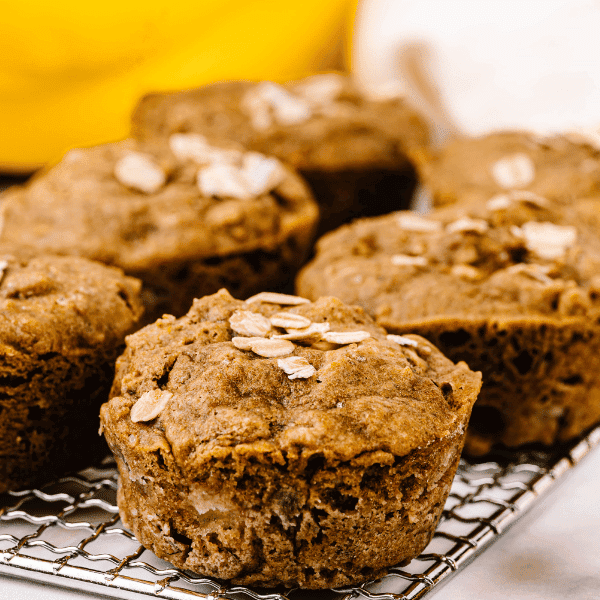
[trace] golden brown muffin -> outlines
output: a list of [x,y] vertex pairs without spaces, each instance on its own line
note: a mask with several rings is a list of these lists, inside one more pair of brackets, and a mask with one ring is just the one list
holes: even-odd
[[197,301],[182,319],[164,318],[128,337],[127,350],[119,360],[111,400],[100,410],[104,432],[120,470],[119,506],[121,517],[143,545],[180,568],[246,585],[318,588],[352,584],[383,575],[390,566],[409,561],[423,550],[433,534],[455,473],[470,412],[481,383],[480,374],[447,360],[433,345],[418,336],[390,337],[360,309],[326,297],[314,303],[294,296],[259,294],[243,303],[223,291]]
[[381,214],[407,207],[417,179],[409,156],[420,152],[428,145],[428,129],[423,119],[401,98],[379,99],[368,98],[357,89],[349,77],[334,73],[316,75],[284,85],[267,82],[238,81],[219,83],[192,90],[167,94],[152,94],[142,99],[133,115],[133,136],[143,140],[166,140],[173,132],[195,132],[217,139],[237,141],[254,150],[270,154],[293,166],[308,181],[320,206],[322,216],[320,230],[329,230],[356,217]]
[[406,211],[379,218],[360,220],[320,239],[315,259],[298,275],[297,292],[311,299],[332,293],[346,302],[362,306],[381,325],[395,334],[417,333],[429,339],[454,361],[461,360],[483,373],[483,387],[473,413],[465,447],[471,454],[482,454],[498,443],[513,447],[534,441],[549,445],[574,438],[600,419],[600,250],[597,234],[567,209],[524,191],[495,197],[479,209],[456,206],[434,211],[427,219]]
[[194,298],[225,287],[242,298],[263,289],[284,287],[293,277],[307,255],[318,217],[318,210],[307,188],[300,178],[274,158],[232,147],[214,147],[198,136],[177,135],[172,139],[171,148],[139,145],[132,140],[69,152],[61,162],[23,187],[12,188],[3,194],[3,220],[0,241],[32,247],[39,251],[83,256],[119,267],[142,280],[147,323],[166,313],[181,315],[188,310]]
[[425,155],[430,159],[420,163],[419,169],[424,185],[431,191],[433,206],[440,206],[457,202],[482,204],[494,195],[511,191],[527,191],[562,204],[568,204],[576,198],[600,194],[600,136],[585,136],[581,134],[568,134],[549,137],[541,137],[528,132],[507,131],[491,133],[477,138],[461,137],[454,139],[436,153]]
[[0,381],[0,492],[46,481],[69,470],[85,466],[107,450],[97,436],[99,407],[107,398],[114,374],[115,361],[122,348],[125,335],[134,328],[142,312],[139,296],[140,282],[124,275],[120,270],[75,257],[43,256],[25,257],[3,248],[0,253],[0,335],[2,374]]

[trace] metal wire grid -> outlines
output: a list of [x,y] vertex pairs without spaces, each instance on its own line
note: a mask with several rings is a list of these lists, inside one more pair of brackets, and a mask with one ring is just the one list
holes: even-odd
[[592,449],[600,444],[600,426],[577,443],[552,454],[539,451],[499,457],[494,462],[476,463],[461,462],[440,522],[433,539],[423,554],[403,568],[393,568],[383,579],[358,586],[325,591],[279,590],[259,590],[227,585],[174,568],[143,548],[120,523],[116,503],[117,475],[113,464],[107,460],[104,464],[37,489],[8,493],[0,497],[0,574],[25,578],[117,598],[136,599],[147,596],[181,600],[200,598],[207,600],[329,600],[411,600],[422,598],[442,582],[456,573],[495,540]]

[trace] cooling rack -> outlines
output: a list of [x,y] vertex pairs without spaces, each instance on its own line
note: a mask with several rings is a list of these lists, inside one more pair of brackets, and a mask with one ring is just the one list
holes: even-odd
[[431,542],[422,554],[406,567],[393,569],[382,579],[353,587],[322,591],[280,590],[263,590],[227,585],[174,568],[140,546],[134,536],[121,525],[116,506],[117,475],[114,463],[108,458],[101,464],[39,488],[0,495],[0,574],[101,594],[106,597],[133,599],[153,597],[181,600],[411,600],[422,598],[458,572],[492,543],[555,485],[600,442],[600,425],[577,442],[550,452],[534,449],[512,454],[500,454],[483,463],[461,461],[439,525]]

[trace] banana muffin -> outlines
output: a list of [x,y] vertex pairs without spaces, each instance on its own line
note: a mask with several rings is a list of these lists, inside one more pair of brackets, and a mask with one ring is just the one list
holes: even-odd
[[262,292],[242,303],[224,291],[195,301],[187,315],[179,319],[166,317],[130,336],[119,360],[111,400],[101,408],[102,428],[121,472],[118,501],[121,518],[142,544],[178,567],[245,585],[321,588],[356,583],[383,575],[391,566],[409,561],[420,553],[431,538],[450,489],[463,443],[464,433],[482,378],[463,363],[453,364],[430,343],[417,336],[389,336],[358,307],[349,307],[330,297],[312,303],[295,296]]
[[582,132],[546,137],[541,137],[528,132],[506,131],[475,138],[461,137],[454,139],[438,151],[420,155],[428,160],[419,161],[420,175],[425,186],[430,190],[434,207],[459,202],[483,203],[493,195],[510,191],[526,191],[566,205],[579,197],[600,195],[600,133]]
[[264,289],[286,287],[305,258],[313,238],[319,211],[307,187],[300,178],[276,159],[235,147],[215,147],[197,135],[174,135],[166,147],[140,145],[133,140],[72,151],[58,164],[23,187],[10,188],[2,196],[2,221],[0,241],[34,248],[39,251],[82,256],[122,268],[125,272],[142,280],[147,323],[166,313],[182,315],[190,308],[193,299],[225,287],[242,298]]
[[391,94],[368,97],[356,88],[350,77],[337,73],[315,75],[283,85],[267,81],[259,82],[238,81],[217,83],[197,89],[167,94],[152,94],[142,99],[133,115],[133,136],[143,140],[167,139],[174,132],[194,132],[220,139],[235,140],[256,151],[272,154],[297,169],[310,185],[321,208],[321,231],[329,230],[358,216],[378,215],[408,207],[416,181],[416,175],[412,163],[412,155],[421,153],[428,143],[429,135],[425,121],[403,99]]
[[124,276],[120,270],[77,257],[44,256],[26,257],[3,248],[0,252],[0,333],[2,372],[0,383],[0,493],[45,481],[68,470],[80,468],[106,452],[106,446],[98,441],[98,412],[101,404],[106,401],[114,375],[115,361],[123,346],[124,338],[135,326],[141,314],[140,281]]
[[483,387],[473,413],[465,447],[470,454],[484,454],[497,444],[513,447],[536,441],[548,445],[574,438],[600,419],[600,248],[597,234],[567,208],[531,193],[525,191],[496,195],[480,208],[452,206],[432,212],[428,219],[408,211],[355,222],[323,237],[318,243],[316,257],[297,278],[297,292],[311,299],[333,293],[345,302],[360,305],[393,334],[417,333],[434,342],[452,361],[464,360],[470,367],[483,372]]

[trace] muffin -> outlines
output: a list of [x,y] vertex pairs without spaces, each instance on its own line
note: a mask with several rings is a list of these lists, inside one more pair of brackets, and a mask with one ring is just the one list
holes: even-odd
[[107,398],[113,378],[116,358],[122,349],[125,335],[131,331],[140,317],[139,281],[123,275],[121,271],[78,257],[43,256],[25,257],[3,248],[0,252],[0,343],[2,347],[2,378],[0,382],[0,492],[31,485],[87,464],[107,449],[97,436],[99,407]]
[[175,135],[168,146],[143,146],[132,140],[72,151],[58,164],[23,187],[10,189],[1,196],[3,221],[0,241],[34,248],[39,251],[82,256],[122,268],[125,272],[142,280],[147,323],[166,313],[182,315],[189,309],[194,298],[226,287],[238,296],[246,297],[262,289],[285,287],[304,260],[313,237],[319,210],[300,178],[274,158],[232,147],[215,147],[199,136]]
[[420,553],[430,540],[446,499],[456,469],[471,408],[480,387],[480,374],[471,372],[464,363],[452,364],[432,344],[417,336],[389,336],[357,307],[349,307],[330,297],[312,303],[296,296],[262,293],[242,303],[223,291],[198,300],[183,318],[166,317],[128,337],[126,352],[119,358],[111,400],[102,407],[101,418],[105,436],[117,460],[120,476],[118,501],[121,518],[143,545],[180,568],[239,584],[315,588],[352,584],[383,575],[391,565],[407,562]]
[[495,196],[478,209],[455,206],[436,210],[427,218],[405,211],[378,218],[360,220],[319,240],[315,259],[298,275],[297,292],[309,298],[332,293],[347,303],[358,304],[374,317],[376,322],[394,334],[416,333],[428,339],[453,361],[463,360],[472,368],[483,372],[483,387],[473,411],[466,444],[469,454],[485,454],[496,444],[512,447],[535,442],[550,445],[577,437],[600,418],[600,251],[597,233],[571,212],[529,192],[517,192]]
[[410,157],[423,151],[428,143],[428,130],[424,120],[400,97],[369,98],[360,92],[349,77],[336,73],[316,75],[283,85],[266,81],[260,82],[237,81],[219,83],[192,90],[167,94],[152,94],[142,99],[133,115],[133,136],[143,140],[167,139],[173,132],[194,132],[220,139],[235,140],[256,151],[272,154],[297,169],[310,185],[321,209],[321,231],[331,229],[356,217],[381,214],[407,207],[416,183],[416,175]]
[[483,203],[493,195],[510,191],[527,191],[563,204],[568,204],[578,197],[592,196],[600,194],[600,135],[585,132],[543,137],[520,131],[505,131],[474,138],[462,137],[454,139],[436,153],[426,155],[430,160],[419,162],[419,170],[424,185],[430,190],[434,207],[460,202]]

